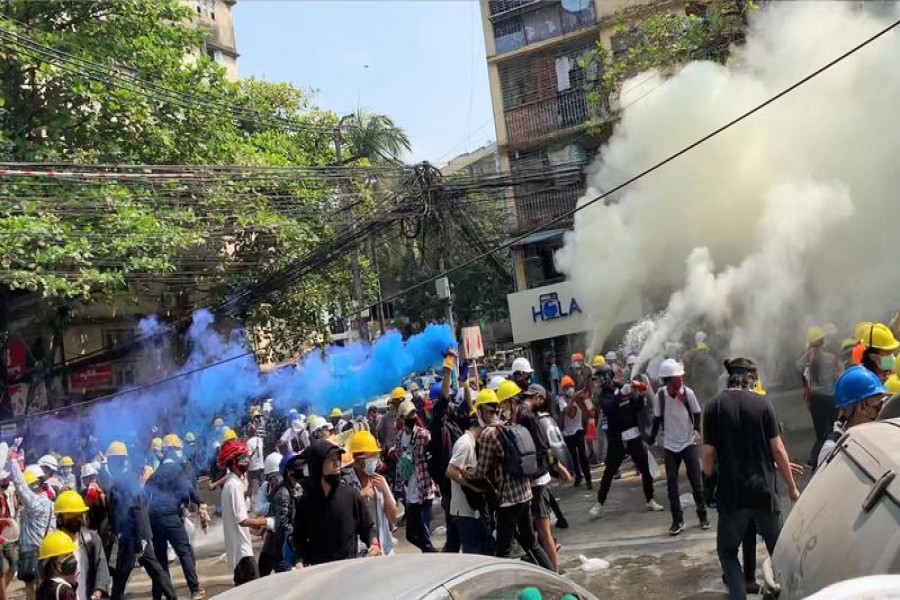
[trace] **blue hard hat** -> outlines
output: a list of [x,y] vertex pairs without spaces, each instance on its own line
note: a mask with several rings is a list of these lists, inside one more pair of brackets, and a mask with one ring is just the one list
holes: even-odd
[[429,393],[429,399],[434,400],[439,399],[441,395],[442,389],[442,383],[438,382],[434,383],[430,386]]
[[850,407],[868,398],[879,395],[883,395],[887,393],[880,379],[872,372],[862,366],[854,366],[843,373],[835,384],[835,407],[839,409]]

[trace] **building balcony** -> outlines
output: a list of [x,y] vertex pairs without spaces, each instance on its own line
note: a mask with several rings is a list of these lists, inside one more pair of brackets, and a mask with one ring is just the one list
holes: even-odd
[[[510,233],[519,233],[527,231],[544,224],[553,219],[575,208],[577,201],[585,192],[585,185],[580,182],[543,189],[529,189],[517,188],[514,192],[514,196],[516,220]],[[554,224],[554,227],[569,227],[572,221],[571,217]]]
[[555,97],[535,101],[506,110],[505,114],[508,142],[510,146],[521,146],[545,140],[557,134],[584,125],[589,115],[585,91],[578,89],[573,89],[558,93]]
[[[495,53],[499,55],[594,26],[597,22],[593,1],[581,0],[547,0],[536,2],[532,0],[496,0],[491,3],[495,48]],[[503,11],[493,12],[494,6],[507,8]]]

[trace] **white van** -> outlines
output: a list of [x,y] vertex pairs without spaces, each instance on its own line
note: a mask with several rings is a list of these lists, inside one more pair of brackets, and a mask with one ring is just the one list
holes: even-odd
[[900,470],[900,418],[857,426],[851,429],[839,440],[838,445],[827,461],[819,468],[793,508],[783,527],[770,564],[766,565],[767,579],[773,577],[778,587],[767,596],[790,600],[804,598],[834,583],[868,575],[900,573],[900,480],[896,477]]

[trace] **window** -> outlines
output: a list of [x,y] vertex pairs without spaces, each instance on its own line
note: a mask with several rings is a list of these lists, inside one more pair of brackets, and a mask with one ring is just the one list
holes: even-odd
[[115,388],[122,388],[128,386],[133,386],[135,383],[135,366],[133,363],[113,364],[113,384]]
[[569,595],[580,599],[580,592],[572,583],[548,573],[544,574],[528,569],[504,567],[499,566],[470,576],[464,576],[446,586],[455,600],[516,600],[525,588],[534,587],[540,591],[543,600],[559,600],[564,596]]
[[103,329],[103,338],[104,348],[107,349],[115,348],[129,343],[134,340],[135,336],[133,329],[121,328]]

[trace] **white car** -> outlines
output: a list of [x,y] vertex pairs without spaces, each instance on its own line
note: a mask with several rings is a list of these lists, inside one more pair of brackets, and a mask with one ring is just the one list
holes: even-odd
[[579,600],[598,600],[595,596],[572,582],[549,571],[524,562],[469,554],[437,554],[394,555],[387,557],[344,560],[295,571],[267,576],[215,596],[218,600],[245,600],[249,598],[280,600],[345,600],[359,598],[370,600],[469,600],[488,598],[494,600],[516,600],[521,591],[529,587],[537,588],[545,600],[569,597]]

